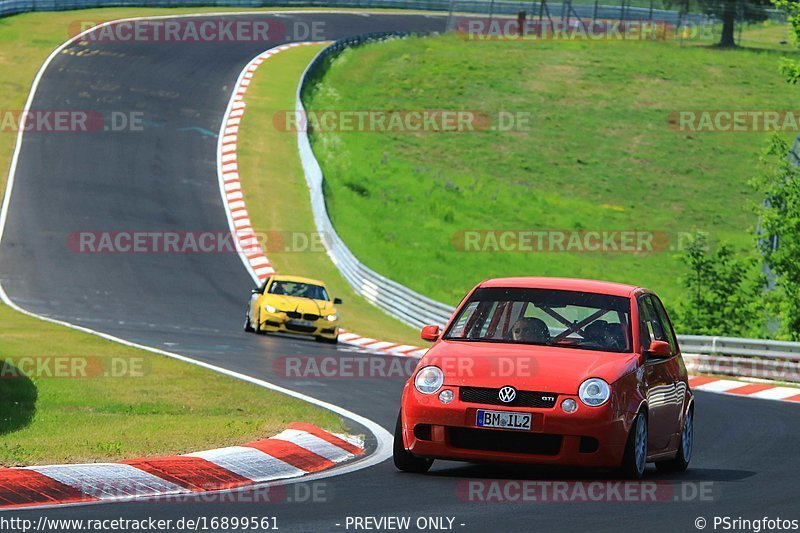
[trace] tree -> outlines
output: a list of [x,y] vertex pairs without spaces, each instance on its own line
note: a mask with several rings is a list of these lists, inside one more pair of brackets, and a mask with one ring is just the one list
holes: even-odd
[[[718,46],[726,48],[736,47],[735,38],[735,26],[737,19],[749,22],[758,22],[766,20],[768,16],[767,8],[773,3],[769,0],[665,0],[665,6],[670,7],[677,7],[684,14],[689,12],[692,6],[692,2],[696,1],[698,9],[706,14],[722,21],[722,32]],[[793,1],[791,0],[776,0],[780,1]]]
[[[763,232],[768,238],[759,240],[759,247],[767,263],[776,277],[776,286],[779,292],[780,314],[783,322],[781,336],[794,340],[800,340],[800,178],[798,174],[798,167],[794,166],[789,158],[790,149],[787,143],[779,135],[774,135],[768,148],[764,152],[761,159],[764,170],[761,175],[753,179],[751,183],[765,198],[764,203],[756,209],[760,217]],[[773,244],[777,239],[777,247]]]
[[691,237],[683,252],[683,258],[691,272],[681,280],[690,298],[678,308],[678,320],[681,330],[701,335],[762,336],[764,319],[761,296],[764,279],[758,272],[756,263],[752,260],[739,259],[731,245],[723,244],[714,251],[710,251],[707,235],[698,232]]
[[[800,46],[800,1],[796,0],[773,0],[774,5],[786,13],[791,32],[793,42],[796,46]],[[784,58],[781,67],[782,72],[786,75],[787,81],[791,84],[796,84],[800,78],[800,67],[795,61]]]

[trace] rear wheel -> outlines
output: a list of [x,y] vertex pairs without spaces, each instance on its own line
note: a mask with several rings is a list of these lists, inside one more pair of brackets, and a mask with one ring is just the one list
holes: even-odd
[[691,406],[684,419],[681,431],[681,440],[675,458],[667,461],[660,461],[655,463],[658,470],[662,472],[682,472],[687,469],[691,459],[693,444],[693,406]]
[[414,473],[424,473],[428,471],[433,463],[433,459],[416,457],[405,449],[403,441],[401,415],[398,415],[394,436],[393,453],[393,458],[396,468],[402,471]]
[[647,418],[644,412],[640,411],[630,429],[622,463],[620,469],[623,476],[628,479],[640,479],[643,477],[647,460],[647,445],[648,437]]

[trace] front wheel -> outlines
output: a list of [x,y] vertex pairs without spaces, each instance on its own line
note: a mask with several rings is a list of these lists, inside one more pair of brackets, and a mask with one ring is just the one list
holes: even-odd
[[682,427],[680,444],[676,454],[675,458],[665,461],[660,461],[655,463],[658,470],[662,472],[682,472],[687,470],[691,458],[693,445],[693,406],[689,408],[684,420]]
[[334,345],[338,343],[338,336],[333,338],[329,338],[321,336],[316,336],[315,339],[318,342],[326,343],[330,344],[334,344]]
[[244,325],[244,331],[247,332],[252,332],[254,331],[250,318],[250,316],[249,307],[246,311],[246,313]]
[[398,415],[394,436],[393,453],[393,460],[397,469],[405,472],[418,473],[424,473],[428,471],[433,463],[433,459],[416,457],[405,449],[403,441],[401,415]]
[[647,418],[644,412],[640,411],[637,415],[633,425],[630,429],[622,463],[620,469],[623,476],[628,479],[640,479],[643,477],[647,460],[647,445],[648,437]]

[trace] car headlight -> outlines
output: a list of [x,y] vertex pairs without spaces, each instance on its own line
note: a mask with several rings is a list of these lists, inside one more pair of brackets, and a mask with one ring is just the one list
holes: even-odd
[[276,308],[269,305],[265,305],[264,308],[268,313],[276,313],[277,311],[277,309]]
[[585,405],[594,407],[602,405],[609,399],[611,390],[609,385],[604,380],[597,378],[590,378],[583,382],[579,388],[579,398]]
[[332,322],[338,320],[339,317],[337,313],[333,313],[335,314],[330,314],[326,316],[326,318],[327,320]]
[[439,390],[442,386],[444,381],[444,373],[438,367],[432,366],[427,366],[417,372],[414,383],[417,390],[423,394],[433,394]]

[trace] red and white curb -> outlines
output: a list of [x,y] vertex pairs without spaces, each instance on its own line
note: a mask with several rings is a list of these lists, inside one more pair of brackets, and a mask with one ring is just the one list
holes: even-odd
[[800,389],[766,383],[753,383],[700,375],[693,375],[688,378],[691,389],[707,392],[754,398],[792,402],[800,402]]
[[248,63],[240,74],[235,86],[223,119],[218,142],[218,175],[221,193],[228,217],[230,228],[237,242],[237,248],[244,263],[256,281],[261,282],[276,271],[266,255],[253,228],[245,203],[238,170],[237,151],[238,132],[246,105],[244,99],[255,72],[264,61],[281,52],[292,48],[321,43],[317,42],[298,42],[278,46],[258,55]]
[[[292,48],[316,44],[327,44],[327,42],[298,42],[279,46],[258,55],[247,64],[239,76],[224,116],[218,142],[218,174],[221,192],[228,216],[230,228],[236,239],[240,257],[258,284],[277,270],[266,255],[253,228],[245,203],[238,169],[237,152],[238,131],[246,109],[245,96],[255,72],[263,62],[281,52]],[[427,349],[416,346],[403,345],[361,336],[342,329],[339,338],[340,342],[375,353],[409,357],[421,357]]]
[[0,469],[0,509],[48,505],[126,500],[141,498],[210,492],[257,485],[279,480],[299,477],[327,469],[364,453],[362,438],[330,433],[310,424],[292,422],[285,431],[268,439],[230,447],[177,456],[138,459],[115,463],[79,464]]

